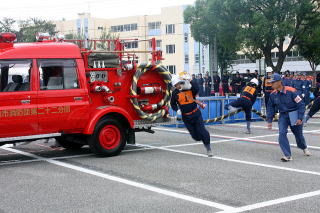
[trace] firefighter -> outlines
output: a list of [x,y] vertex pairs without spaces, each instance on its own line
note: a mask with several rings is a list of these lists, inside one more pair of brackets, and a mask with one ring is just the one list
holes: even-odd
[[292,78],[290,76],[290,72],[288,69],[285,73],[284,79],[283,77],[282,80],[284,86],[288,86],[292,87]]
[[293,81],[293,87],[297,90],[297,94],[301,97],[303,97],[303,86],[302,73],[298,73],[298,74],[297,78]]
[[[205,128],[201,112],[198,108],[198,103],[203,109],[205,105],[196,100],[196,96],[199,91],[199,87],[193,81],[189,82],[181,80],[177,75],[173,75],[172,80],[172,84],[175,88],[172,94],[171,105],[172,109],[178,113],[179,109],[182,115],[182,119],[186,127],[194,140],[198,141],[202,141],[207,152],[208,158],[213,156],[211,149],[210,140],[210,136],[209,132]],[[190,86],[185,86],[186,84],[190,84]]]
[[320,110],[320,97],[317,97],[314,102],[307,115],[305,116],[304,123],[308,123],[306,122],[316,113]]
[[271,83],[270,84],[270,79],[273,71],[271,67],[267,67],[266,70],[266,75],[263,82],[263,90],[265,97],[265,105],[267,109],[268,103],[268,102],[270,95],[273,90]]
[[230,112],[231,113],[236,111],[240,108],[241,108],[245,111],[246,121],[247,123],[246,134],[251,134],[250,122],[251,120],[251,111],[252,107],[256,100],[257,94],[258,94],[257,87],[259,83],[257,79],[255,78],[253,78],[243,90],[242,90],[240,98],[239,98],[236,100],[225,106],[225,108],[229,110]]
[[225,96],[229,96],[228,95],[230,91],[229,90],[229,75],[225,72],[222,77],[221,80],[222,84],[223,92]]
[[205,86],[205,96],[211,96],[212,81],[211,76],[210,77],[208,72],[207,72],[204,78]]
[[270,82],[275,90],[271,93],[267,109],[267,117],[268,127],[271,131],[272,127],[272,121],[274,116],[276,112],[276,107],[279,111],[280,115],[278,123],[279,129],[279,144],[284,155],[281,160],[285,162],[292,160],[290,145],[287,136],[288,129],[288,125],[296,138],[297,147],[303,150],[304,154],[307,156],[311,155],[307,147],[303,133],[302,118],[303,120],[305,109],[305,105],[302,99],[297,93],[296,89],[291,87],[283,86],[280,75],[276,73],[272,77]]
[[237,72],[235,77],[233,79],[231,83],[233,91],[233,94],[234,92],[236,96],[241,90],[241,80],[239,72]]
[[306,106],[307,105],[310,103],[310,95],[311,83],[307,78],[306,73],[304,73],[301,79],[302,81],[302,96]]
[[204,86],[205,84],[204,78],[203,78],[201,73],[199,74],[198,75],[197,81],[199,90],[199,96],[201,97],[205,96]]
[[213,77],[214,92],[215,96],[219,96],[219,92],[220,82],[221,80],[217,72],[214,72]]
[[245,76],[244,74],[244,79],[245,85],[249,83],[253,77],[252,76],[249,69],[247,69],[246,72]]

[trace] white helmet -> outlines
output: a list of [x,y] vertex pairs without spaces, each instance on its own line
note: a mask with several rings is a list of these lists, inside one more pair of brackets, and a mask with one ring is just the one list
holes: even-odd
[[189,74],[184,74],[182,77],[182,79],[191,81],[192,79],[191,75]]
[[173,86],[174,86],[178,83],[182,81],[178,75],[172,75],[172,77],[171,81]]
[[250,80],[250,82],[256,84],[258,87],[259,81],[255,78],[254,78]]
[[267,73],[272,72],[273,72],[273,69],[270,67],[266,67],[266,71]]

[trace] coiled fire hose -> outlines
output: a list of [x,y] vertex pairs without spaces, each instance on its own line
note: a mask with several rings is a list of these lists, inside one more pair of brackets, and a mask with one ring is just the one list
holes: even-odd
[[[169,107],[171,96],[171,75],[169,71],[162,65],[142,64],[138,65],[137,69],[133,77],[130,93],[131,97],[130,100],[134,107],[140,118],[145,119],[151,121],[155,121],[156,119],[164,117],[167,111],[166,111],[165,107]],[[156,109],[159,109],[155,112],[151,113],[144,112],[139,105],[137,95],[138,97],[137,91],[138,87],[137,86],[139,79],[143,74],[147,72],[148,71],[155,71],[159,73],[163,80],[166,84],[166,88],[164,97],[160,102],[155,105],[157,105]]]

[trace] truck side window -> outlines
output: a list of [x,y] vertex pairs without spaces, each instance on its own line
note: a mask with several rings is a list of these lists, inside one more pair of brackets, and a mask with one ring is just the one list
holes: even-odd
[[79,84],[77,72],[76,64],[75,60],[69,59],[39,59],[38,61],[38,65],[40,73],[40,89],[43,90],[58,90],[73,89],[77,89],[79,88]]
[[32,64],[32,60],[24,60],[20,59],[22,60],[0,60],[0,92],[8,92],[29,91],[30,89],[30,77]]

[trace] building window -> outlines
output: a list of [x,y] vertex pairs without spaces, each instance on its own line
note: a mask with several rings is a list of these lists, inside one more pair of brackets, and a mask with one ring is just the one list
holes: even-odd
[[184,42],[187,43],[188,43],[188,33],[185,33],[184,36]]
[[134,24],[127,24],[123,25],[111,26],[111,32],[121,32],[132,31],[137,30],[137,25],[136,23]]
[[195,62],[197,65],[200,61],[200,59],[199,54],[195,54]]
[[148,25],[148,30],[151,30],[160,29],[161,23],[162,22],[149,22]]
[[189,62],[189,55],[185,55],[185,64],[188,64]]
[[176,74],[176,66],[174,65],[169,65],[168,64],[167,69],[171,74]]
[[175,25],[173,24],[168,24],[170,25],[166,25],[166,34],[174,34],[175,32]]
[[[156,40],[156,48],[161,48],[161,46],[162,40]],[[152,42],[150,39],[149,44],[149,48],[152,48]]]
[[175,45],[166,45],[166,53],[169,54],[174,54],[175,52]]
[[127,49],[131,49],[138,48],[138,42],[136,41],[132,41],[134,42],[127,42],[126,41],[125,46]]
[[97,28],[99,29],[97,30],[103,30],[103,27],[101,26]]

